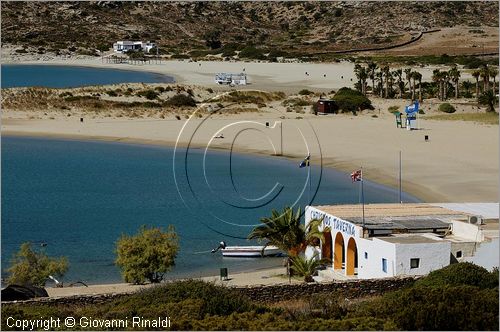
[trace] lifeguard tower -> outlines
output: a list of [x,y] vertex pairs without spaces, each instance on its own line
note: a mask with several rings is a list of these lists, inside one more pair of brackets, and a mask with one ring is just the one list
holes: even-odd
[[415,100],[414,103],[405,107],[406,117],[406,129],[409,130],[417,129],[417,116],[419,109],[419,104],[418,100]]

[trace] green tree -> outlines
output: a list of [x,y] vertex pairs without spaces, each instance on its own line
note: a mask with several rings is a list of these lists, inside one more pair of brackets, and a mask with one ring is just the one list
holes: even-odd
[[369,62],[368,65],[368,71],[369,77],[372,82],[372,93],[374,96],[375,92],[375,84],[376,72],[378,67],[376,63],[372,62]]
[[469,98],[471,97],[471,93],[470,90],[473,86],[472,82],[468,81],[463,81],[461,85],[462,85],[462,87],[465,91],[464,97]]
[[[408,81],[409,92],[411,92],[413,91],[411,81],[413,72],[412,72],[411,68],[408,68],[404,69],[405,76],[407,81]],[[412,101],[414,99],[413,95],[412,97]]]
[[311,220],[307,226],[301,223],[301,210],[299,207],[294,215],[293,208],[285,207],[281,213],[273,209],[271,213],[271,217],[264,217],[260,220],[262,224],[254,228],[247,239],[258,239],[259,241],[266,240],[264,247],[274,245],[288,254],[287,274],[289,273],[290,259],[297,256],[301,253],[305,251],[306,247],[316,242],[323,239],[323,233],[318,230],[323,220],[317,219]]
[[482,76],[483,82],[483,92],[485,92],[489,90],[489,85],[490,67],[486,64],[483,64],[479,70],[481,78]]
[[179,248],[178,237],[172,225],[170,225],[167,232],[162,232],[161,228],[149,228],[142,226],[137,235],[131,236],[125,234],[121,236],[116,245],[116,250],[117,258],[115,262],[121,268],[123,277],[126,282],[137,284],[144,283],[146,280],[155,283],[162,281],[165,273],[175,265],[175,259]]
[[327,260],[318,260],[317,254],[312,257],[308,259],[299,255],[291,258],[291,269],[298,275],[304,277],[305,282],[313,282],[313,276],[318,268],[318,267],[327,262]]
[[458,98],[459,86],[459,81],[461,74],[459,70],[458,70],[456,66],[454,66],[448,71],[448,75],[454,83],[455,85],[455,98]]
[[498,102],[498,98],[493,93],[491,90],[487,90],[489,91],[485,91],[479,98],[479,103],[488,107],[487,111],[490,112],[495,112],[495,108],[494,107]]
[[222,44],[220,40],[221,32],[221,31],[216,29],[214,30],[209,31],[204,35],[205,43],[206,41],[206,46],[210,47],[212,49],[217,49],[221,48]]
[[434,69],[436,70],[433,70],[432,80],[436,83],[438,84],[439,88],[438,98],[441,100],[443,100],[443,90],[442,85],[443,87],[443,80],[442,82],[443,77],[442,72],[438,69]]
[[481,74],[482,73],[478,70],[476,70],[472,72],[472,76],[476,79],[476,99],[479,100],[480,93],[479,78]]
[[[418,80],[419,84],[419,101],[421,102],[423,101],[422,96],[422,74],[418,72],[415,71],[413,74],[413,78],[414,80]],[[414,90],[415,88],[415,83],[414,81],[413,88]],[[413,92],[413,96],[415,93],[416,92]]]
[[392,77],[390,71],[390,67],[386,65],[381,70],[383,73],[384,78],[386,87],[384,93],[384,98],[388,98],[389,96],[389,77]]
[[490,68],[490,76],[492,77],[493,81],[493,93],[495,96],[496,92],[496,77],[498,74],[498,69],[496,68]]
[[29,242],[22,244],[19,251],[14,255],[11,266],[7,270],[9,274],[7,281],[10,284],[33,285],[43,287],[50,275],[60,279],[66,272],[68,268],[68,262],[66,257],[52,258],[48,257],[43,251],[38,252],[34,250]]

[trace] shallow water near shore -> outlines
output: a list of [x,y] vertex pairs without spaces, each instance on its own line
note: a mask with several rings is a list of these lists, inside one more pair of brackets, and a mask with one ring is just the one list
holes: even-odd
[[[209,252],[223,239],[229,245],[257,244],[244,239],[262,216],[269,216],[272,209],[281,209],[296,202],[295,207],[304,207],[313,196],[313,205],[359,203],[359,183],[352,183],[349,174],[319,167],[316,160],[312,160],[312,189],[310,195],[307,177],[307,168],[299,168],[297,163],[280,157],[267,157],[209,151],[204,161],[204,150],[191,149],[186,157],[185,150],[176,151],[180,154],[173,164],[174,148],[134,144],[21,137],[2,137],[2,255],[3,279],[12,256],[23,242],[31,242],[38,247],[43,243],[48,244],[42,249],[52,256],[68,256],[70,267],[64,279],[65,284],[81,280],[88,283],[109,283],[121,281],[119,270],[114,264],[114,245],[122,233],[134,234],[141,225],[166,227],[173,224],[180,238],[180,249],[174,269],[168,274],[169,278],[217,275],[220,267],[227,267],[230,273],[282,265],[283,258],[230,259]],[[398,202],[398,191],[365,180],[365,202]],[[403,202],[418,202],[417,198],[403,193]]]
[[150,72],[104,68],[98,68],[78,66],[44,65],[31,65],[24,64],[20,65],[1,65],[1,84],[2,88],[20,87],[36,87],[63,88],[124,83],[173,83],[174,79],[169,76]]

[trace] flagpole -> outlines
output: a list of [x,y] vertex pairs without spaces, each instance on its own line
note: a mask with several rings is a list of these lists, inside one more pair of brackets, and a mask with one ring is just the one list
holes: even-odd
[[364,229],[365,223],[365,213],[364,200],[364,196],[363,181],[364,183],[363,175],[362,166],[361,169],[361,189],[362,207],[362,224]]
[[399,154],[399,202],[402,203],[402,152],[400,149]]
[[308,169],[309,185],[309,204],[313,203],[311,201],[311,170],[310,161],[310,157],[309,155],[308,164]]

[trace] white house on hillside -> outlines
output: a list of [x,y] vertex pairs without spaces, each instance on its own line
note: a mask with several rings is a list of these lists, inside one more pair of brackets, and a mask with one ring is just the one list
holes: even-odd
[[156,47],[156,44],[148,41],[149,42],[135,41],[118,41],[112,45],[115,52],[120,53],[124,53],[128,51],[142,51],[147,53],[151,51],[152,48]]

